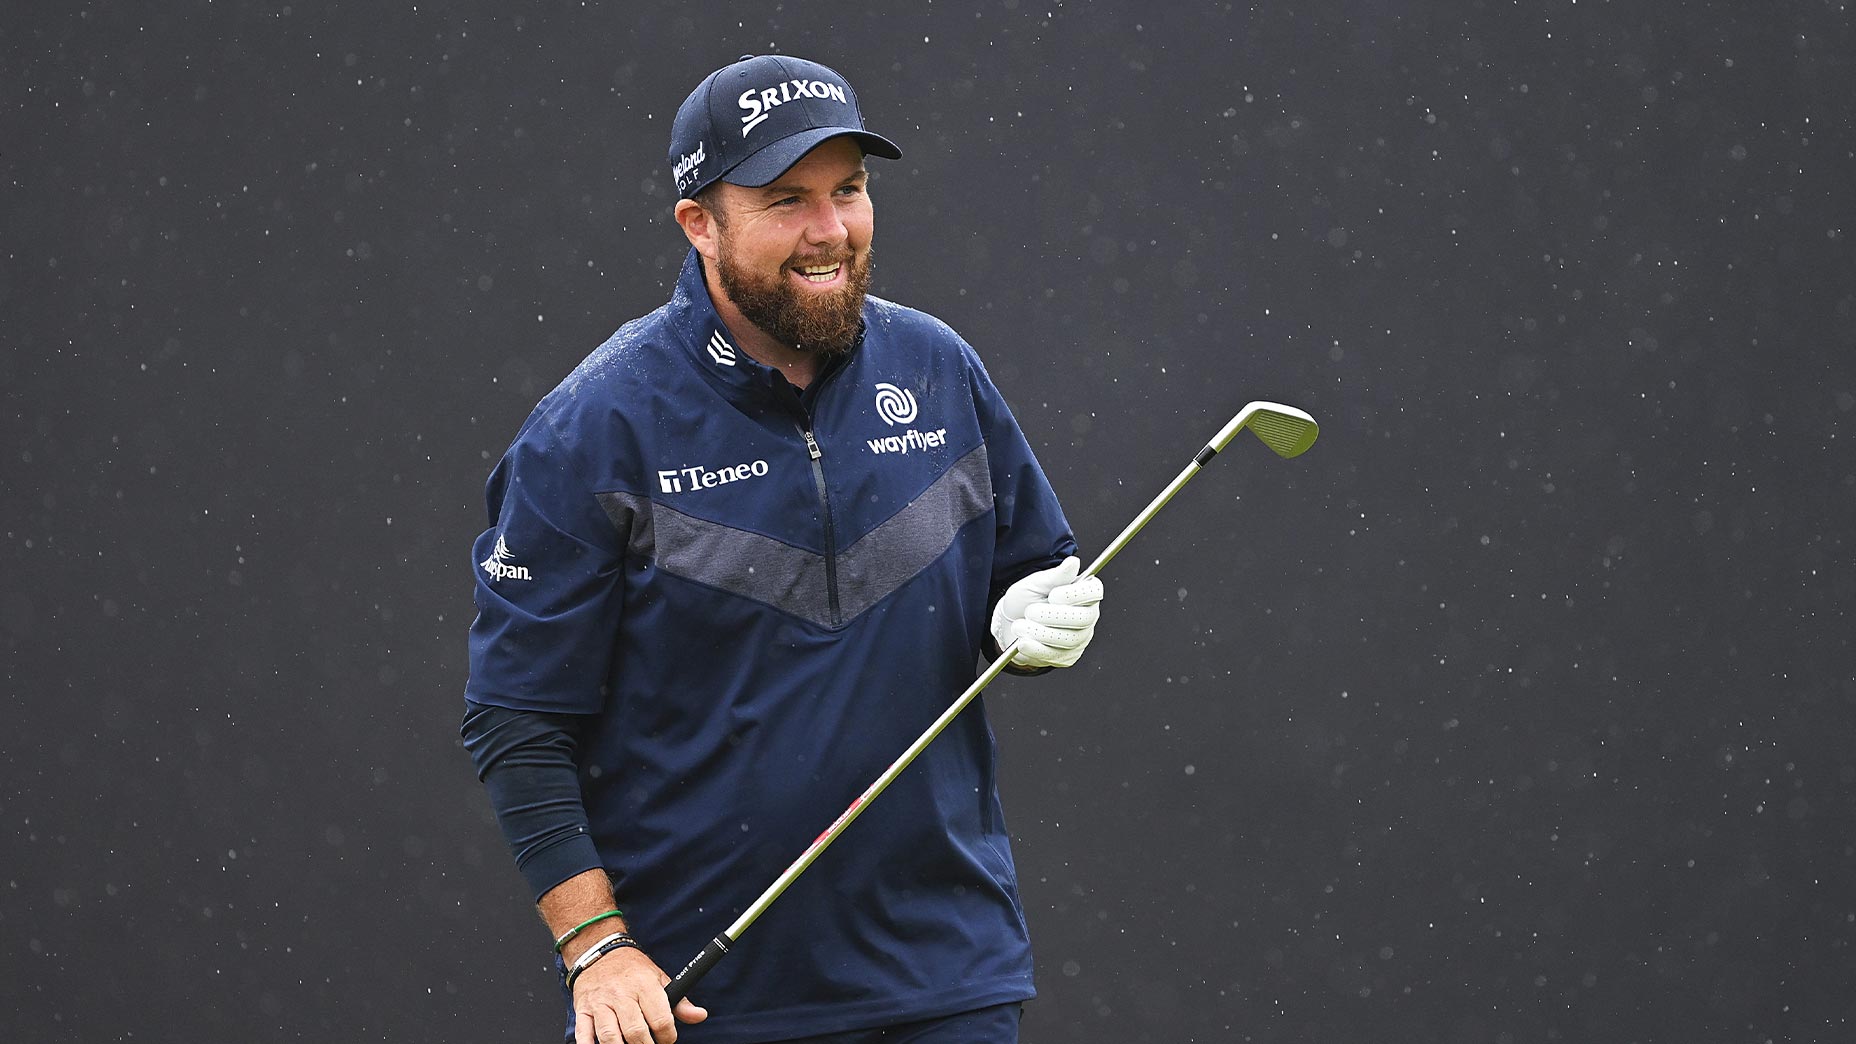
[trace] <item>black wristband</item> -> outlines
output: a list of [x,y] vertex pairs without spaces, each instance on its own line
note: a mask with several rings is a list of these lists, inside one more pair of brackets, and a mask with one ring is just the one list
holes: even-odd
[[582,973],[607,954],[622,948],[638,948],[635,939],[627,933],[616,933],[602,940],[579,957],[565,976],[565,987],[571,993],[575,982]]

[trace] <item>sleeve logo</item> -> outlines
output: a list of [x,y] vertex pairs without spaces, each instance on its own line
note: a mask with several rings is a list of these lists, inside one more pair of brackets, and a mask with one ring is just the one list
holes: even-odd
[[533,578],[528,568],[511,564],[509,560],[514,556],[503,538],[499,533],[492,555],[481,563],[480,567],[494,580],[508,579],[529,581]]

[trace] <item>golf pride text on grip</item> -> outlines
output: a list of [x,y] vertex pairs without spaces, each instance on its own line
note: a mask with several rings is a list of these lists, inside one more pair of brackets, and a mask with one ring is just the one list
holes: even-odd
[[728,953],[727,940],[722,936],[716,936],[664,989],[673,1008],[677,1002],[685,997],[693,986]]

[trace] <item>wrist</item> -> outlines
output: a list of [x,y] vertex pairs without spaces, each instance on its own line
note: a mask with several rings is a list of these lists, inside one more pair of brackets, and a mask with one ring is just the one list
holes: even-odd
[[590,929],[604,922],[606,931],[625,931],[625,911],[613,906],[610,910],[603,910],[555,937],[555,953],[566,953],[566,948]]
[[589,950],[613,934],[629,934],[629,928],[623,915],[604,918],[582,929],[573,937],[559,947],[558,952],[564,965],[570,969]]
[[564,969],[564,984],[570,992],[582,974],[619,949],[637,949],[637,942],[626,932],[612,932],[598,939]]

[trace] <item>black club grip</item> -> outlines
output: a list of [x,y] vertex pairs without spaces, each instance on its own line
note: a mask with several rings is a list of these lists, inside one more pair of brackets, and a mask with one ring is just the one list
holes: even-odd
[[673,1008],[728,952],[728,939],[724,936],[718,935],[707,944],[704,949],[679,972],[664,989]]

